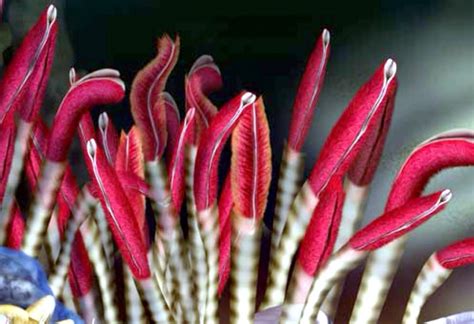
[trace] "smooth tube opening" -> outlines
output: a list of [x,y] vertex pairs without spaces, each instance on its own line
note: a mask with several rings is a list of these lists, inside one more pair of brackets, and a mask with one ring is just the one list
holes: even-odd
[[256,97],[253,93],[249,92],[246,92],[246,93],[242,95],[241,100],[242,105],[244,105],[244,106],[252,103],[255,102],[256,98]]
[[385,64],[384,67],[384,73],[386,81],[390,81],[395,75],[397,70],[397,65],[395,61],[391,59],[388,59]]
[[326,29],[324,29],[322,35],[323,42],[323,46],[326,48],[329,44],[330,40],[330,32]]

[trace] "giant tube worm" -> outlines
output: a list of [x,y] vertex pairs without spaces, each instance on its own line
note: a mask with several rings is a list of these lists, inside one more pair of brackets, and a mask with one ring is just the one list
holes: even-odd
[[411,200],[403,206],[386,213],[374,220],[362,229],[357,232],[347,243],[333,255],[319,272],[313,282],[303,307],[301,313],[293,312],[283,311],[283,323],[292,323],[296,322],[305,323],[311,323],[315,318],[324,299],[332,286],[338,282],[343,276],[353,269],[372,251],[381,247],[402,236],[422,224],[441,211],[450,200],[453,194],[448,190],[444,190],[427,196]]
[[280,170],[275,210],[275,214],[273,219],[271,245],[273,252],[278,247],[280,239],[287,217],[292,202],[298,191],[298,186],[302,176],[303,160],[303,156],[301,150],[310,128],[318,98],[324,82],[325,72],[330,50],[330,35],[328,30],[324,29],[322,33],[318,39],[309,59],[296,94],[290,126],[288,141],[283,154]]
[[37,256],[52,210],[59,186],[63,177],[66,164],[67,153],[72,141],[75,130],[82,115],[94,106],[99,105],[117,103],[123,98],[125,87],[119,77],[119,73],[114,70],[99,70],[84,77],[73,84],[61,103],[53,123],[49,143],[36,192],[31,208],[22,248],[25,253],[33,256]]
[[380,66],[372,77],[358,91],[329,134],[328,138],[324,144],[308,179],[296,197],[286,223],[279,246],[271,256],[269,281],[261,309],[263,309],[281,304],[284,299],[284,293],[289,269],[286,265],[291,263],[292,258],[303,235],[312,214],[320,199],[319,195],[327,186],[331,178],[344,175],[359,152],[374,126],[379,124],[379,120],[383,116],[389,100],[394,94],[396,86],[396,65],[393,60],[389,59]]
[[51,67],[57,31],[56,14],[56,8],[51,4],[43,13],[35,25],[30,30],[8,66],[0,84],[0,121],[10,118],[17,109],[20,117],[16,129],[16,133],[11,164],[6,162],[9,167],[8,179],[0,208],[0,242],[2,242],[5,230],[13,204],[14,197],[21,175],[30,137],[29,135],[32,129],[40,108],[42,104]]
[[455,242],[433,254],[424,265],[417,278],[409,299],[402,322],[404,324],[414,324],[418,323],[418,317],[423,306],[426,301],[448,278],[454,269],[474,263],[474,238],[468,238],[463,240]]
[[244,112],[232,134],[231,186],[234,204],[231,216],[232,228],[232,250],[230,316],[231,322],[241,323],[253,321],[256,304],[256,291],[260,249],[261,225],[267,203],[268,194],[271,177],[271,154],[269,129],[261,96],[251,107]]
[[214,118],[209,126],[202,134],[196,157],[194,180],[194,197],[196,205],[197,215],[200,230],[206,253],[208,271],[207,294],[207,299],[204,312],[204,320],[216,321],[218,305],[217,301],[218,291],[218,251],[215,244],[219,239],[217,225],[218,221],[217,210],[217,191],[218,165],[220,156],[227,140],[242,114],[253,105],[256,99],[255,95],[249,92],[243,92],[229,101],[224,106]]
[[[441,170],[452,167],[474,165],[474,131],[464,129],[458,129],[442,133],[431,138],[417,146],[404,163],[398,173],[393,183],[386,206],[384,211],[389,211],[402,205],[409,200],[419,196],[431,177]],[[373,253],[369,258],[363,277],[361,287],[365,287],[360,290],[353,310],[352,319],[355,323],[373,323],[377,321],[402,255],[406,240],[401,239]],[[377,265],[383,262],[391,265],[382,269]],[[371,282],[384,282],[375,288]]]

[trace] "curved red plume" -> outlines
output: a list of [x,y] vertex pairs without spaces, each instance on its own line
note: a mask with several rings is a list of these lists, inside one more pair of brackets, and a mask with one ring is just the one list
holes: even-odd
[[446,204],[450,201],[452,194],[449,190],[443,190],[430,195],[410,200],[407,204],[388,212],[377,218],[355,234],[348,243],[351,247],[357,250],[361,250],[370,251],[379,248],[401,236],[417,227],[442,210]]
[[303,145],[312,122],[315,108],[323,85],[326,71],[326,65],[329,57],[330,49],[330,35],[328,30],[324,29],[321,35],[318,39],[308,61],[297,91],[293,108],[292,116],[289,131],[288,142],[288,146],[294,150],[299,152]]
[[384,114],[388,103],[394,95],[397,85],[395,73],[396,73],[396,63],[390,59],[383,63],[378,69],[368,82],[367,82],[360,88],[331,131],[326,141],[312,170],[308,180],[314,194],[319,194],[324,188],[332,176],[345,174],[347,170],[361,149],[368,136],[375,126],[380,124],[380,120]]
[[317,271],[327,260],[333,252],[335,242],[337,237],[342,214],[342,207],[344,200],[345,193],[342,184],[341,178],[333,178],[329,183],[325,190],[321,194],[321,201],[314,211],[303,238],[298,255],[298,261],[304,271],[313,277]]
[[442,133],[420,144],[408,157],[399,171],[392,186],[385,209],[386,212],[405,204],[409,200],[419,196],[432,176],[443,169],[453,167],[474,165],[474,131],[470,130],[460,129]]
[[271,153],[269,127],[262,98],[261,97],[244,112],[233,132],[231,146],[232,150],[231,169],[231,180],[235,211],[242,216],[256,220],[260,220],[264,215],[265,208],[266,208],[272,169],[271,162]]
[[117,149],[119,141],[119,136],[117,130],[110,119],[109,120],[108,114],[105,112],[99,115],[98,127],[99,129],[98,135],[100,137],[98,138],[106,155],[107,159],[111,165],[114,165],[115,163],[117,153]]
[[196,136],[197,138],[201,134],[202,130],[208,127],[210,122],[217,112],[217,107],[211,102],[207,96],[212,93],[221,89],[223,84],[221,73],[218,67],[211,56],[207,55],[201,55],[195,62],[191,68],[189,74],[185,79],[186,110],[193,108],[197,109],[197,131]]
[[218,291],[220,295],[225,287],[229,277],[231,268],[231,239],[232,235],[231,220],[231,212],[233,207],[233,203],[231,185],[231,177],[229,172],[226,178],[219,199],[218,207],[219,215],[218,222],[219,220],[219,228],[220,232],[219,237],[219,278]]
[[179,37],[173,42],[169,35],[165,35],[158,40],[158,55],[145,67],[138,73],[133,82],[130,95],[131,109],[134,121],[140,130],[143,141],[145,157],[147,161],[153,160],[160,157],[164,150],[166,143],[166,114],[163,101],[160,97],[165,87],[168,78],[178,59],[180,44]]
[[448,269],[452,269],[467,265],[474,263],[474,236],[454,243],[436,252],[436,257],[438,261],[443,267]]
[[0,122],[4,119],[6,114],[19,109],[22,118],[27,121],[31,121],[36,117],[43,100],[46,84],[49,74],[54,54],[54,48],[57,31],[57,25],[56,21],[57,9],[51,4],[42,14],[34,26],[30,29],[19,47],[15,52],[12,59],[6,68],[0,83]]
[[107,69],[96,71],[75,82],[71,87],[61,103],[54,120],[51,132],[48,150],[46,155],[47,159],[58,162],[66,160],[68,151],[77,127],[82,116],[94,106],[118,103],[124,97],[125,91],[124,83],[120,80],[118,71]]
[[180,211],[184,197],[185,187],[185,172],[186,150],[186,146],[193,143],[195,123],[195,109],[190,109],[186,114],[184,121],[180,127],[178,141],[173,150],[171,161],[168,170],[171,192],[173,203],[176,211]]
[[150,271],[147,258],[147,249],[142,236],[142,232],[125,193],[115,171],[107,161],[102,149],[97,146],[96,142],[92,139],[87,143],[88,156],[92,163],[93,167],[93,174],[89,175],[94,179],[95,190],[98,194],[103,209],[114,239],[121,253],[124,260],[129,266],[134,277],[140,279],[149,278],[151,274]]
[[218,163],[223,147],[243,112],[255,102],[256,96],[249,92],[242,92],[224,105],[224,106],[214,118],[211,122],[210,126],[203,132],[201,141],[196,156],[194,186],[194,193],[197,210],[200,211],[209,207],[216,201],[217,189]]

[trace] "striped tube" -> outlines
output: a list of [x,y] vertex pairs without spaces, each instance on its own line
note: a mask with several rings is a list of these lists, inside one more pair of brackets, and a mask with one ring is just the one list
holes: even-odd
[[318,198],[314,194],[306,183],[296,197],[289,214],[287,222],[284,228],[280,243],[277,249],[271,255],[269,272],[269,280],[267,288],[260,310],[279,305],[283,303],[285,296],[285,291],[288,279],[289,272],[292,259],[303,236],[315,207],[318,202]]
[[67,284],[67,286],[66,284],[62,293],[62,301],[65,306],[71,310],[78,313],[76,303],[72,294],[72,292],[69,284]]
[[409,299],[402,322],[404,324],[417,324],[419,315],[422,308],[426,301],[446,280],[450,275],[453,269],[445,269],[438,261],[435,254],[433,254],[424,265],[417,278]]
[[[351,182],[347,177],[345,184],[345,198],[342,213],[341,223],[335,245],[335,250],[337,250],[343,246],[352,236],[359,227],[363,218],[366,207],[367,198],[369,189],[368,186],[358,186]],[[341,283],[333,287],[327,297],[322,306],[322,310],[330,319],[334,319],[336,314],[340,296],[343,288],[343,280]]]
[[37,257],[39,254],[41,246],[45,240],[46,232],[53,208],[55,204],[58,190],[64,174],[66,163],[62,162],[56,162],[48,160],[45,160],[42,167],[34,199],[30,208],[21,250],[26,254],[32,257]]
[[160,248],[155,251],[166,254],[160,254],[159,257],[163,259],[165,264],[168,263],[166,249],[168,245],[164,242],[167,238],[165,237],[174,226],[176,224],[175,215],[173,215],[171,197],[169,192],[167,176],[165,167],[162,161],[158,160],[146,161],[146,178],[150,185],[152,198],[151,203],[154,213],[157,226],[157,231],[164,244],[165,249]]
[[195,291],[189,267],[188,253],[185,244],[181,228],[179,223],[177,223],[172,233],[171,239],[169,242],[169,255],[172,285],[172,294],[177,295],[172,300],[176,299],[181,307],[184,322],[191,323],[196,322],[197,314],[197,304],[195,298]]
[[174,312],[181,306],[184,321],[189,322],[194,322],[197,312],[197,308],[194,298],[193,300],[194,286],[191,277],[191,271],[189,267],[187,252],[179,220],[171,200],[167,174],[164,164],[158,160],[147,162],[148,179],[151,181],[152,193],[153,197],[152,204],[159,215],[159,223],[166,254],[166,260],[168,261],[172,271],[169,272],[171,281],[171,305]]
[[277,194],[276,199],[275,213],[273,219],[271,242],[271,250],[272,252],[276,250],[279,244],[282,233],[293,201],[300,187],[299,187],[304,168],[304,158],[302,154],[285,145],[279,173]]
[[295,265],[290,281],[287,294],[285,300],[285,305],[292,305],[301,304],[305,301],[311,287],[314,277],[306,272],[301,266],[298,262]]
[[252,323],[254,318],[256,307],[256,297],[259,261],[261,230],[261,222],[252,225],[255,227],[247,231],[242,230],[242,221],[249,222],[249,219],[243,219],[241,215],[232,214],[231,216],[233,233],[232,234],[231,266],[230,283],[230,323]]
[[81,231],[88,254],[90,260],[97,278],[101,294],[104,312],[104,320],[108,323],[117,323],[119,320],[119,314],[114,299],[115,293],[115,286],[114,277],[113,277],[105,259],[105,255],[100,240],[98,228],[93,217],[88,217],[81,229]]
[[8,175],[4,196],[0,208],[0,245],[4,244],[6,236],[6,229],[9,222],[11,212],[13,205],[16,190],[20,181],[21,174],[24,164],[25,156],[27,151],[32,127],[32,123],[26,122],[19,118],[16,134],[12,159],[12,161]]
[[78,230],[81,225],[90,214],[94,206],[95,201],[86,188],[85,186],[80,195],[76,198],[76,202],[72,212],[72,216],[68,220],[64,236],[64,240],[61,245],[60,253],[57,259],[53,274],[49,277],[49,284],[54,295],[57,299],[62,292],[65,284],[71,259],[71,253],[75,237]]
[[[99,318],[98,315],[96,301],[96,297],[93,289],[92,288],[89,292],[79,298],[79,303],[82,317],[84,318],[85,323],[94,323]],[[74,308],[70,309],[74,310]],[[64,297],[64,292],[63,295]]]
[[98,227],[100,239],[108,265],[110,268],[113,266],[114,258],[114,247],[112,238],[106,218],[103,210],[101,204],[97,202],[95,207],[95,211],[94,216]]
[[402,237],[375,251],[370,254],[368,259],[350,321],[351,324],[375,324],[377,323],[394,276],[396,272],[406,244],[407,237]]
[[45,244],[45,247],[50,248],[50,254],[51,260],[56,260],[59,256],[61,245],[61,241],[60,236],[57,219],[57,208],[55,208],[52,215],[48,226],[46,240],[47,238],[47,244]]
[[347,273],[353,269],[366,257],[368,253],[364,251],[358,251],[348,247],[343,247],[331,257],[328,261],[318,273],[312,284],[304,305],[300,315],[295,312],[291,314],[283,310],[282,320],[281,323],[302,323],[306,324],[315,323],[320,308],[329,290],[341,279],[345,277]]
[[186,190],[187,217],[188,225],[188,238],[192,273],[194,280],[197,296],[199,322],[202,323],[204,318],[204,311],[206,302],[207,290],[207,270],[206,255],[203,241],[199,230],[199,226],[196,215],[196,209],[194,199],[193,190],[194,168],[197,150],[196,146],[192,145],[187,147],[186,152],[185,170],[186,174],[185,180]]
[[[163,295],[165,302],[168,306],[171,304],[169,294],[168,288],[167,288],[164,276],[165,265],[161,263],[165,261],[161,258],[159,258],[160,253],[157,249],[157,244],[153,244],[150,249],[148,253],[148,258],[151,270],[153,269],[154,276]],[[158,238],[155,236],[155,240]]]
[[218,245],[219,239],[218,216],[218,210],[215,204],[213,206],[197,213],[201,235],[205,249],[207,269],[207,290],[206,301],[204,311],[204,322],[212,324],[219,322],[218,317]]
[[163,295],[155,278],[153,276],[149,278],[141,280],[137,282],[137,287],[139,290],[139,292],[145,301],[152,317],[153,321],[156,323],[161,323],[165,324],[168,323],[175,322],[170,312],[168,307],[165,302]]
[[127,319],[127,323],[134,324],[143,324],[147,323],[144,308],[133,277],[128,266],[124,263],[124,275],[125,293],[126,311]]

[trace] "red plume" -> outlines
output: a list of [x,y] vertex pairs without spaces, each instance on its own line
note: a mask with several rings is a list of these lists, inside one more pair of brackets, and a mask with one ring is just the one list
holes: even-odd
[[397,85],[395,74],[396,70],[396,64],[390,59],[383,63],[368,82],[361,87],[333,128],[326,141],[312,170],[308,180],[314,194],[318,194],[322,191],[332,176],[345,174],[349,167],[360,151],[375,125],[379,125],[390,98],[394,96]]
[[94,190],[97,194],[99,198],[114,239],[121,253],[124,260],[130,268],[135,278],[142,279],[151,277],[150,271],[147,258],[147,251],[139,224],[133,214],[133,210],[123,189],[115,171],[108,162],[101,148],[99,148],[94,140],[90,140],[87,145],[88,154],[93,166],[93,174],[89,175],[94,178]]
[[467,265],[474,263],[474,236],[454,243],[436,252],[436,257],[438,261],[444,268],[451,269]]
[[432,176],[443,169],[453,167],[474,165],[474,132],[471,130],[452,130],[438,135],[429,139],[418,146],[410,155],[406,160],[398,173],[392,186],[386,206],[384,211],[389,211],[404,204],[409,200],[419,196]]
[[219,68],[214,62],[212,57],[208,55],[203,55],[197,59],[191,68],[189,74],[185,80],[186,109],[194,108],[197,109],[197,130],[196,137],[198,138],[202,131],[204,129],[208,127],[211,120],[217,112],[217,107],[209,100],[208,95],[222,88],[222,77]]
[[173,97],[167,92],[163,92],[162,95],[164,99],[165,114],[167,139],[166,148],[166,155],[167,161],[171,161],[171,156],[174,149],[178,140],[180,123],[180,115],[179,110],[175,101]]
[[118,71],[107,69],[102,69],[94,72],[73,83],[71,87],[61,103],[53,123],[49,144],[46,156],[49,160],[60,162],[66,160],[68,151],[77,127],[82,116],[94,106],[118,103],[124,97],[125,91],[124,83],[120,80]]
[[[144,160],[142,148],[137,127],[132,127],[128,134],[122,133],[120,137],[115,168],[116,168],[118,175],[122,172],[130,175],[134,175],[140,179],[144,179],[145,174],[144,169]],[[145,196],[138,191],[129,187],[127,184],[128,182],[124,176],[119,176],[125,192],[129,200],[135,216],[145,238],[147,238],[148,230],[145,215]]]
[[8,115],[0,124],[0,134],[1,132],[0,141],[0,201],[3,200],[7,184],[8,176],[10,169],[12,161],[14,147],[15,137],[15,133],[16,129],[13,118],[13,115]]
[[340,178],[333,178],[329,183],[327,187],[321,194],[321,201],[316,207],[306,230],[305,236],[302,240],[298,256],[298,262],[307,274],[313,276],[317,271],[327,260],[332,253],[338,232],[342,214],[342,208],[345,194],[342,186],[342,182]]
[[328,30],[324,29],[315,46],[309,58],[302,78],[299,85],[294,103],[292,117],[289,131],[288,146],[296,151],[300,151],[303,145],[313,119],[314,111],[316,105],[323,85],[326,69],[326,65],[329,57],[330,49],[330,35]]
[[377,218],[355,234],[350,240],[348,244],[353,248],[357,250],[361,250],[370,251],[379,248],[388,243],[398,238],[417,227],[442,210],[446,204],[450,201],[452,195],[449,190],[443,190],[427,196],[413,199],[403,206],[388,212]]
[[5,115],[19,109],[22,118],[27,121],[31,121],[36,117],[43,100],[47,81],[51,67],[57,30],[57,25],[56,21],[57,9],[51,4],[42,14],[34,26],[28,32],[18,49],[15,51],[12,59],[6,68],[0,83],[0,121],[4,121]]
[[108,116],[106,112],[100,114],[98,124],[99,131],[98,136],[99,134],[99,140],[110,164],[114,165],[117,153],[117,149],[119,140],[119,136],[117,130]]
[[239,215],[250,218],[255,220],[259,220],[263,217],[266,205],[271,177],[271,153],[269,128],[267,119],[265,114],[263,101],[261,97],[244,112],[232,134],[231,184],[235,210]]
[[195,118],[195,109],[189,109],[179,131],[178,143],[173,148],[173,152],[170,164],[168,170],[172,198],[175,210],[180,211],[184,197],[185,187],[185,170],[186,150],[186,146],[192,143],[194,138]]
[[12,249],[20,249],[22,242],[25,229],[25,221],[23,217],[16,201],[15,201],[13,205],[12,214],[11,212],[12,217],[10,219],[9,224],[7,229],[7,233],[8,237],[7,236],[6,246]]
[[161,156],[164,150],[166,143],[166,113],[163,98],[160,98],[166,84],[168,78],[177,61],[180,44],[178,36],[174,43],[168,35],[165,35],[158,40],[158,55],[144,68],[138,73],[133,82],[130,97],[132,114],[136,124],[140,130],[143,140],[145,159],[149,161]]
[[224,106],[214,118],[209,127],[203,132],[201,141],[196,156],[194,186],[194,193],[197,210],[200,211],[209,207],[216,201],[217,191],[217,187],[218,165],[221,152],[226,142],[242,113],[254,103],[256,98],[251,92],[242,92],[224,105]]

